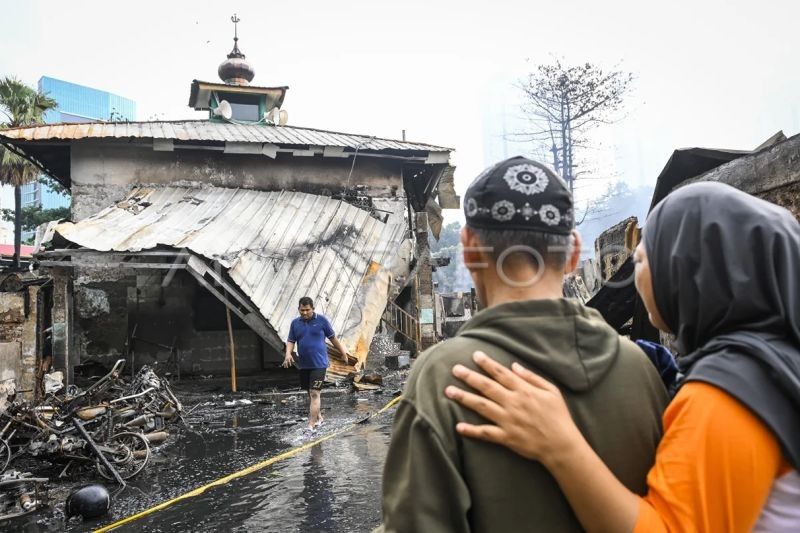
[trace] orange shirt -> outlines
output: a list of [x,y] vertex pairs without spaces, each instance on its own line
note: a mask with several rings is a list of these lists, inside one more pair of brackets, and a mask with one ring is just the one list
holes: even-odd
[[756,522],[769,495],[775,479],[792,469],[783,457],[778,442],[772,433],[750,410],[719,388],[700,382],[689,382],[682,387],[664,413],[664,434],[657,451],[655,464],[648,475],[649,494],[641,500],[635,532],[749,532]]

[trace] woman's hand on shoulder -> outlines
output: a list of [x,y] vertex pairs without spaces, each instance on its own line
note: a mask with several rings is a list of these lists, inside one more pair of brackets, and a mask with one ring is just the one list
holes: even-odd
[[491,424],[472,424],[461,422],[457,424],[456,429],[460,435],[502,445],[524,457],[542,462],[547,466],[555,463],[572,448],[583,440],[579,430],[574,424],[566,404],[558,388],[547,380],[516,363],[509,369],[496,362],[484,353],[479,351],[473,353],[473,360],[487,375],[469,369],[461,364],[453,367],[453,375],[477,393],[473,393],[454,386],[448,386],[445,391],[446,396],[487,419]]

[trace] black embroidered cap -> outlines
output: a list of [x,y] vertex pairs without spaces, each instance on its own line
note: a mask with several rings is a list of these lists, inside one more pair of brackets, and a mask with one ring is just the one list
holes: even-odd
[[520,155],[500,162],[487,169],[474,180],[466,192],[464,205],[467,226],[477,228],[495,230],[511,229],[537,231],[568,235],[574,227],[574,216],[572,195],[563,180],[545,165]]

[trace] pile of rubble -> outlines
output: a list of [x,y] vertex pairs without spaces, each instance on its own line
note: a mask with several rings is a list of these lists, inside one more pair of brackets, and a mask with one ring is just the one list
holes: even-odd
[[151,445],[163,443],[168,437],[167,426],[182,420],[183,407],[172,391],[167,381],[159,377],[147,366],[142,367],[129,383],[121,377],[125,360],[119,360],[110,372],[83,390],[73,385],[64,388],[60,372],[45,375],[43,398],[33,402],[18,398],[13,382],[5,382],[0,385],[0,520],[31,512],[45,503],[41,496],[43,484],[49,480],[8,468],[19,463],[29,467],[31,462],[64,465],[59,478],[96,474],[125,486],[125,481],[138,474],[147,466],[151,453]]

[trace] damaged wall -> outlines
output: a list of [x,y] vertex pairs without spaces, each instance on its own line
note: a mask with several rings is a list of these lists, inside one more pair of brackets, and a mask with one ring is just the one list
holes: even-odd
[[629,217],[603,232],[595,241],[596,258],[601,280],[605,281],[609,280],[632,253],[638,241],[638,221],[636,217]]
[[[89,265],[106,264],[121,261],[121,256],[97,254],[86,254],[72,258],[77,266],[72,271],[71,288],[71,306],[66,309],[73,314],[69,319],[70,333],[67,337],[73,343],[67,367],[71,369],[78,364],[92,362],[110,364],[126,355],[127,327],[127,287],[136,284],[136,277],[132,270],[120,268],[97,268]],[[55,304],[56,310],[61,305],[67,305],[66,300],[56,298]],[[68,275],[69,271],[52,270],[58,276]],[[54,323],[58,322],[54,310]]]
[[[203,288],[187,273],[179,272],[165,283],[161,271],[147,274],[139,273],[136,286],[127,288],[128,331],[131,335],[136,327],[137,340],[133,341],[137,366],[141,364],[151,364],[155,361],[166,362],[170,356],[170,349],[163,347],[175,345],[181,361],[181,374],[214,374],[230,372],[229,339],[225,307],[219,300]],[[245,373],[260,370],[264,367],[264,352],[261,339],[236,316],[232,314],[237,366],[237,371]],[[277,363],[276,357],[269,357],[268,361]]]
[[[164,283],[164,273],[160,271],[137,271],[129,270],[80,267],[80,274],[76,276],[73,307],[77,350],[70,364],[83,364],[95,362],[109,367],[118,358],[128,358],[129,346],[133,349],[136,369],[143,365],[166,364],[171,354],[170,346],[174,345],[179,354],[181,375],[223,373],[229,371],[229,338],[224,306],[185,272],[179,272]],[[271,352],[265,355],[262,340],[234,315],[234,336],[237,358],[237,369],[245,373],[262,369],[264,364],[278,361]],[[111,261],[115,256],[95,258],[95,261]],[[178,369],[172,367],[166,370],[174,372]],[[135,329],[136,340],[132,338]]]
[[150,145],[135,146],[92,142],[76,142],[71,149],[72,213],[74,221],[82,220],[123,199],[134,185],[156,185],[203,184],[221,187],[266,190],[294,190],[329,196],[340,193],[347,188],[372,197],[391,197],[404,195],[401,173],[402,161],[359,157],[354,167],[351,159],[307,157],[298,162],[298,157],[279,153],[275,159],[260,155],[222,154],[218,151],[196,150],[182,150],[167,152],[154,151]]
[[761,198],[781,206],[791,211],[794,216],[800,220],[800,182],[797,182],[783,186],[758,194]]
[[[135,185],[180,185],[224,187],[228,189],[293,190],[330,197],[348,190],[360,196],[368,196],[381,213],[398,212],[401,230],[406,211],[402,172],[405,161],[358,156],[355,163],[349,158],[302,157],[280,154],[274,159],[261,155],[223,154],[219,151],[199,150],[154,151],[150,144],[85,142],[75,142],[71,149],[72,202],[73,221],[85,220],[125,197]],[[84,261],[75,271],[75,331],[81,360],[104,359],[106,363],[125,355],[127,338],[132,328],[130,309],[131,287],[140,289],[139,295],[150,299],[145,305],[153,305],[151,289],[159,287],[157,281],[133,281],[130,271],[121,274],[112,269],[89,268]],[[200,332],[187,326],[170,323],[170,328],[180,328],[184,337],[198,340],[195,345],[188,344],[180,349],[187,359],[182,366],[182,372],[213,373],[218,365],[228,365],[227,333]],[[249,330],[236,332],[237,370],[259,369],[278,361],[274,349],[265,349],[260,338]],[[355,307],[346,305],[341,309],[350,311],[345,330],[353,326],[360,331],[353,335],[353,349],[367,345],[381,315],[377,312],[371,321],[358,320]],[[369,284],[370,298],[379,293],[381,306],[385,306],[388,281],[380,275],[380,291]],[[426,295],[433,293],[428,249],[426,267],[422,280]],[[150,318],[165,310],[153,307]],[[102,259],[95,257],[90,261],[110,261],[110,255]],[[425,308],[432,311],[432,302],[425,301]],[[391,209],[380,202],[392,202]],[[368,217],[367,222],[374,226],[376,222]],[[295,301],[287,304],[294,310]],[[427,223],[424,237],[427,244]]]
[[754,154],[745,156],[725,164],[695,178],[683,182],[680,186],[701,181],[717,181],[728,184],[746,192],[786,208],[792,212],[796,217],[800,218],[800,135],[796,135],[786,140]]
[[10,379],[14,379],[17,386],[17,391],[23,392],[26,398],[32,397],[35,386],[37,366],[37,306],[39,287],[31,286],[18,292],[0,292],[0,382]]

